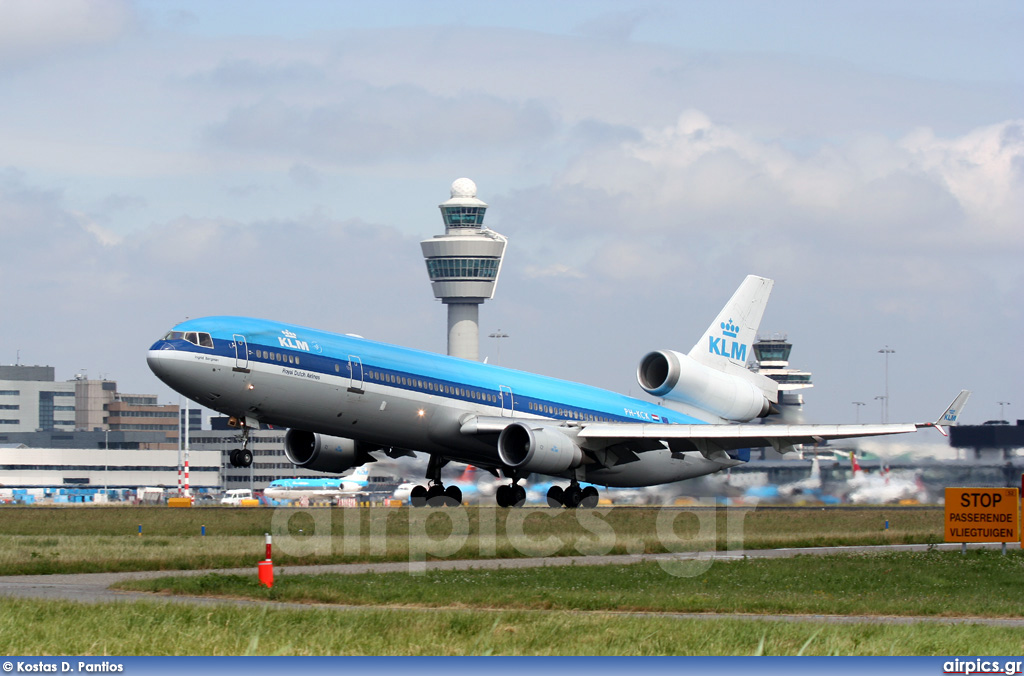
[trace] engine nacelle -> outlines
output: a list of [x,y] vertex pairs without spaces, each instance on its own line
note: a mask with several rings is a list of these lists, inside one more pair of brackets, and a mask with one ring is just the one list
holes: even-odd
[[530,426],[520,422],[509,424],[501,431],[498,441],[498,454],[502,462],[511,468],[551,475],[556,475],[581,464],[583,459],[582,451],[574,441],[559,431],[544,426]]
[[[685,354],[668,350],[660,350],[648,354],[641,359],[637,372],[637,378],[641,387],[650,394],[690,405],[730,421],[743,422],[767,415],[771,409],[771,402],[757,385],[741,376],[728,374],[701,364]],[[754,377],[758,374],[749,374]]]
[[355,440],[323,435],[302,430],[290,429],[285,435],[284,443],[286,458],[296,466],[316,471],[332,473],[342,473],[366,461],[365,454]]

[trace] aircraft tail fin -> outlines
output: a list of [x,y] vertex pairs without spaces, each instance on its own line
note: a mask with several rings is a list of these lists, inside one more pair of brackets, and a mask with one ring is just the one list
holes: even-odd
[[774,282],[770,279],[753,275],[748,275],[718,315],[697,344],[691,350],[688,355],[698,362],[721,371],[730,371],[737,366],[745,369],[747,359],[752,356],[752,348]]
[[850,457],[852,470],[855,476],[863,472],[862,468],[857,460],[855,453],[851,450]]

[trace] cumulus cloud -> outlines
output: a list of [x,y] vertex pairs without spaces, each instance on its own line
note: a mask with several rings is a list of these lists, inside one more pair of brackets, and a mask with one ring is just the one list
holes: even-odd
[[643,140],[626,142],[579,156],[558,179],[561,185],[591,191],[625,203],[613,211],[632,214],[640,227],[655,231],[674,230],[682,218],[694,226],[712,226],[715,230],[746,231],[769,225],[779,233],[819,233],[824,225],[835,238],[885,234],[888,242],[906,245],[969,228],[973,234],[1024,243],[1024,232],[1007,226],[1020,220],[1024,182],[1024,134],[1018,120],[973,130],[959,137],[941,138],[925,129],[894,142],[875,136],[855,137],[845,144],[819,146],[812,154],[788,150],[783,143],[712,121],[707,115],[693,110],[682,113],[673,126],[643,130]]
[[979,225],[982,233],[997,234],[1001,237],[1009,236],[1021,241],[1021,217],[1024,213],[1024,120],[1011,120],[974,130],[958,138],[938,138],[931,129],[922,129],[909,134],[900,144],[908,153],[918,167],[941,182],[957,200],[973,221]]

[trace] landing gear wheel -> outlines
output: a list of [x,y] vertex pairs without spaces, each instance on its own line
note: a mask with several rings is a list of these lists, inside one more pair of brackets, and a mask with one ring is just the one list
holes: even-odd
[[526,491],[525,487],[515,484],[510,487],[511,491],[510,496],[512,499],[512,507],[522,507],[526,501]]
[[429,507],[438,507],[446,505],[445,499],[444,486],[440,484],[434,484],[427,488],[426,495],[426,502]]
[[461,506],[463,495],[461,489],[457,486],[452,485],[444,489],[444,494],[448,506]]
[[239,466],[245,468],[251,466],[253,461],[253,456],[252,452],[244,448],[239,450],[238,454]]
[[579,485],[575,483],[564,489],[563,494],[563,505],[566,507],[571,509],[579,506],[581,501],[583,492]]
[[510,486],[502,484],[498,486],[496,490],[495,498],[498,506],[504,508],[510,507],[511,502],[509,492]]
[[415,485],[410,492],[410,503],[412,507],[424,507],[427,503],[427,488],[422,485]]
[[522,486],[514,484],[502,485],[498,487],[495,495],[496,501],[499,507],[520,507],[524,505],[526,500],[526,489]]
[[579,502],[579,506],[588,509],[596,507],[599,502],[599,494],[596,488],[592,486],[587,486],[581,490],[581,497]]
[[564,492],[561,486],[552,486],[547,493],[546,499],[547,503],[550,508],[558,508],[563,506]]
[[238,468],[240,464],[238,456],[241,449],[234,449],[230,451],[229,458],[230,466]]

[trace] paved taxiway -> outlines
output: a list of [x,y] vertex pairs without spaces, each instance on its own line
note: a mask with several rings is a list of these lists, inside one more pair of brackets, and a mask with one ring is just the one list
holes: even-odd
[[[671,554],[545,557],[539,558],[460,560],[444,560],[421,563],[397,562],[366,564],[345,564],[275,567],[275,577],[279,579],[290,574],[317,574],[322,573],[355,574],[370,572],[409,572],[413,570],[452,570],[525,568],[551,566],[625,564],[649,561],[708,560],[725,561],[743,558],[782,558],[800,555],[828,555],[874,553],[897,551],[958,550],[959,544],[933,545],[842,546],[838,547],[789,548],[719,552],[698,552]],[[255,575],[255,566],[247,568],[211,570],[159,571],[57,575],[0,576],[0,596],[87,602],[157,601],[206,605],[222,603],[276,607],[350,609],[356,606],[286,603],[255,600],[220,599],[213,597],[176,596],[113,590],[109,587],[122,580],[201,575],[214,572],[225,574]],[[1024,619],[911,617],[857,615],[853,616],[710,613],[648,613],[623,614],[687,619],[729,618],[759,620],[848,623],[857,622],[902,624],[925,622],[949,624],[972,623],[999,626],[1024,627]],[[999,549],[999,544],[979,544],[968,548]],[[606,613],[615,611],[580,611]]]

